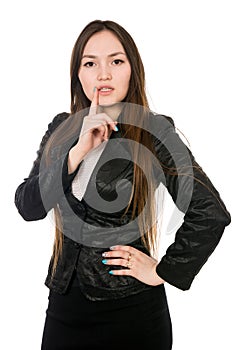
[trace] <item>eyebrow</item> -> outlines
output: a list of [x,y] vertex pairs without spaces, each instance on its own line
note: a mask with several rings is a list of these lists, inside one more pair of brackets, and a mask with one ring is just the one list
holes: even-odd
[[[116,53],[112,53],[108,55],[108,57],[112,57],[122,54],[123,55],[127,55],[123,52],[114,52]],[[83,55],[82,59],[85,58],[94,58],[94,59],[98,57],[95,55],[91,55],[87,54],[89,55]]]

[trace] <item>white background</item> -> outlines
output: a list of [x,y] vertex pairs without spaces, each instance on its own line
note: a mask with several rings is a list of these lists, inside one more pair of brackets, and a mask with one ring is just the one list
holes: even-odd
[[[147,88],[152,110],[172,116],[177,126],[185,135],[190,143],[191,150],[220,193],[229,211],[232,212],[232,134],[231,121],[233,114],[232,98],[233,64],[232,38],[233,28],[231,1],[222,0],[170,1],[102,1],[11,1],[1,2],[0,16],[1,50],[0,80],[1,86],[1,260],[1,328],[0,349],[39,350],[47,304],[48,289],[43,285],[52,248],[53,229],[49,219],[36,222],[25,222],[19,215],[14,205],[14,194],[17,187],[29,173],[41,139],[51,119],[58,113],[69,110],[69,67],[71,51],[78,34],[89,21],[96,19],[109,19],[117,21],[131,33],[138,47],[145,65],[147,80]],[[232,231],[232,224],[226,229],[218,247],[198,275],[189,291],[183,292],[167,284],[166,287],[173,325],[174,339],[173,350],[232,349]],[[164,246],[175,237],[165,235],[163,239]]]

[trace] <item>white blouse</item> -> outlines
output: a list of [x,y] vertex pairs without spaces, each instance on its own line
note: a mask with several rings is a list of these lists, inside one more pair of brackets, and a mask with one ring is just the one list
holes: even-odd
[[86,190],[89,180],[94,169],[101,155],[105,148],[108,141],[106,140],[96,147],[88,152],[86,156],[85,156],[81,165],[75,177],[72,182],[72,192],[74,196],[80,200],[82,199]]

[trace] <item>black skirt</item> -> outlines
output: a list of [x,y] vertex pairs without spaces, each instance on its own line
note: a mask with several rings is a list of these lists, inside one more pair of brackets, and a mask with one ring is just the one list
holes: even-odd
[[66,295],[60,295],[50,290],[49,296],[49,300],[42,341],[41,350],[53,350],[102,349],[105,347],[109,349],[130,349],[134,346],[141,347],[142,350],[150,349],[161,350],[170,350],[172,347],[172,327],[164,285],[160,285],[134,295],[121,298],[117,300],[97,301],[92,301],[86,298],[81,292],[77,282],[69,290]]

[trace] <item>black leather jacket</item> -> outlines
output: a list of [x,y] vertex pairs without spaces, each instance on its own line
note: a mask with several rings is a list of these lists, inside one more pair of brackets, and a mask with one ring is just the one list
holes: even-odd
[[[17,188],[15,196],[15,204],[23,218],[28,221],[44,219],[57,202],[62,216],[64,239],[63,254],[59,259],[56,271],[53,279],[51,274],[52,258],[45,284],[53,290],[61,294],[65,293],[76,270],[82,291],[90,300],[103,300],[122,297],[154,287],[145,284],[130,276],[111,276],[108,272],[111,268],[102,263],[102,252],[106,251],[112,244],[128,244],[150,255],[141,241],[137,221],[130,221],[131,209],[126,217],[122,218],[116,210],[105,208],[101,211],[96,208],[94,204],[100,204],[99,197],[93,200],[94,186],[96,186],[104,201],[110,205],[112,200],[116,199],[116,185],[118,194],[129,192],[129,182],[120,180],[132,180],[133,168],[132,163],[125,154],[119,159],[109,160],[109,156],[116,148],[128,153],[127,146],[122,146],[121,123],[117,124],[120,130],[111,134],[110,140],[114,140],[119,143],[111,145],[110,141],[106,148],[97,164],[105,164],[101,167],[96,166],[89,182],[84,197],[81,201],[74,197],[71,190],[71,184],[80,167],[72,174],[68,176],[67,162],[68,152],[55,156],[53,162],[47,167],[41,167],[44,147],[53,132],[70,115],[63,112],[54,118],[42,140],[38,154],[28,178]],[[157,158],[166,167],[175,167],[184,156],[184,148],[191,159],[194,182],[188,182],[189,175],[185,176],[175,175],[168,171],[163,171],[156,166],[152,176],[156,176],[158,185],[162,182],[166,187],[179,209],[185,213],[184,219],[176,233],[175,240],[169,247],[157,266],[156,270],[159,276],[172,285],[183,290],[189,289],[194,278],[215,248],[219,241],[226,225],[230,224],[230,215],[227,211],[217,191],[208,178],[198,165],[189,149],[183,143],[176,132],[172,119],[161,115],[155,115],[157,135],[154,139],[154,146]],[[183,196],[178,198],[181,191]],[[90,200],[93,205],[89,205]],[[183,181],[179,182],[182,177]]]

